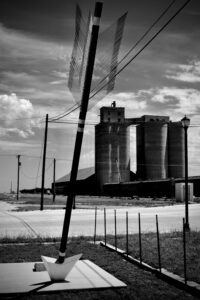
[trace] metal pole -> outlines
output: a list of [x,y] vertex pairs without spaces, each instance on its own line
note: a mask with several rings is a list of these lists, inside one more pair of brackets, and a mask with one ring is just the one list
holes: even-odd
[[189,128],[185,127],[184,126],[185,144],[185,228],[186,230],[190,230],[189,224],[188,211],[188,148],[187,133],[187,129]]
[[159,269],[161,273],[161,262],[160,249],[160,245],[159,230],[158,221],[158,217],[156,214],[156,222],[157,236],[157,243],[158,255],[158,259]]
[[187,268],[186,263],[187,265],[186,258],[186,244],[185,229],[185,220],[183,217],[183,244],[184,260],[184,274],[185,284],[187,284]]
[[21,164],[20,159],[20,155],[17,155],[18,162],[18,166],[17,179],[17,200],[19,200],[19,187],[20,173],[20,168]]
[[129,252],[128,243],[128,212],[126,212],[126,251],[127,257]]
[[142,261],[142,248],[141,233],[141,226],[140,213],[138,213],[138,218],[139,232],[139,246],[140,260],[140,264]]
[[76,209],[76,201],[75,196],[74,194],[73,203],[73,209]]
[[79,162],[81,149],[84,130],[85,121],[87,112],[89,97],[92,78],[95,57],[98,37],[100,17],[101,17],[102,5],[104,5],[100,2],[95,3],[95,9],[94,13],[93,24],[91,34],[91,38],[88,55],[88,60],[86,68],[85,80],[84,83],[80,109],[78,126],[77,131],[74,152],[70,180],[70,188],[67,200],[64,221],[61,241],[58,260],[57,258],[57,263],[63,263],[65,258],[65,254],[68,237],[69,228],[71,216],[72,207],[75,193],[74,188],[77,176]]
[[56,192],[55,181],[56,166],[56,160],[54,157],[53,164],[53,203],[55,203]]
[[43,208],[44,196],[44,192],[45,176],[45,171],[46,155],[46,149],[47,141],[48,125],[48,114],[46,114],[45,130],[44,141],[43,159],[42,174],[42,178],[41,195],[41,200],[40,209],[42,212]]
[[104,208],[104,236],[105,246],[107,241],[106,234],[107,234],[106,231],[106,208]]
[[94,245],[96,242],[96,231],[97,217],[97,207],[95,207],[95,218],[94,231]]
[[114,217],[115,231],[115,250],[117,250],[117,229],[116,216],[116,210],[114,210]]

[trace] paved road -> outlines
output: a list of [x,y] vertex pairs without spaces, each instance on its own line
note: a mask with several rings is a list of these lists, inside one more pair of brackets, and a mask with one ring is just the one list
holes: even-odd
[[[64,216],[64,210],[46,210],[42,211],[14,212],[10,210],[14,206],[10,206],[8,203],[0,202],[0,237],[5,236],[34,236],[46,236],[57,237],[61,236]],[[140,211],[141,217],[141,227],[143,232],[156,231],[155,216],[157,213],[159,220],[159,226],[160,232],[167,232],[173,230],[182,230],[182,218],[184,217],[185,209],[185,205],[173,205],[175,206],[157,207],[148,208],[140,207],[116,207],[117,221],[117,233],[121,234],[126,232],[126,211],[128,211],[129,229],[130,233],[138,233],[138,214]],[[72,217],[70,227],[69,236],[86,235],[92,236],[94,233],[94,209],[77,209],[72,211]],[[191,228],[195,230],[200,230],[200,204],[191,204],[189,207],[189,219]],[[110,234],[114,233],[114,209],[108,208],[106,211],[106,225],[107,233]],[[97,215],[97,235],[104,235],[104,212],[103,208],[98,208]]]

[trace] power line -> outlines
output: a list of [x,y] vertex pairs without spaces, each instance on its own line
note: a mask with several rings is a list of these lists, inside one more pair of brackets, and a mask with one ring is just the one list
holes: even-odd
[[[126,64],[118,71],[101,87],[93,94],[89,97],[90,100],[102,90],[104,89],[106,85],[110,82],[126,68],[142,51],[159,35],[169,24],[183,9],[191,0],[187,0],[172,16],[153,36],[149,41],[145,43],[145,44],[134,56],[130,58]],[[173,0],[170,4],[162,13],[153,23],[149,28],[136,43],[125,55],[120,61],[117,65],[117,66],[125,59],[146,36],[151,30],[160,20],[166,13],[176,1],[177,0]],[[62,118],[68,115],[80,107],[80,105],[77,105],[74,109],[65,113],[62,117],[58,117],[57,120]],[[103,82],[108,76],[108,75],[103,78],[101,82]],[[95,90],[95,89],[96,88],[92,89]]]
[[61,113],[50,118],[49,117],[49,122],[52,122],[56,120],[57,118],[62,117],[63,117],[63,114],[67,113],[73,109],[73,108],[77,106],[77,104],[75,104],[69,108],[62,113]]
[[[37,159],[42,157],[40,156],[34,156],[21,154],[20,156],[23,157],[31,158],[35,158]],[[0,157],[16,157],[16,154],[0,154]],[[56,158],[56,160],[69,161],[71,161],[71,159],[60,158]],[[50,159],[51,159],[52,161],[53,157],[47,157],[45,158]],[[42,148],[41,149],[42,151]]]
[[[130,59],[129,60],[124,66],[111,77],[110,81],[114,79],[113,78],[120,74],[139,54],[157,37],[169,24],[183,9],[191,0],[187,0],[176,12],[159,30],[153,36],[134,56]],[[90,100],[91,99],[103,89],[108,83],[107,81],[106,84],[105,84],[100,88],[92,95],[90,96]]]
[[[136,54],[118,71],[111,77],[109,81],[100,88],[92,95],[90,96],[90,100],[91,99],[96,95],[110,82],[126,68],[143,50],[161,33],[166,27],[183,9],[191,0],[187,0],[177,11],[161,28],[157,33],[153,35],[153,36]],[[161,19],[173,5],[177,0],[173,0],[169,5],[153,23],[149,28],[141,37],[136,43],[136,44],[129,49],[129,50],[119,62],[117,65],[118,67],[128,56],[136,47],[147,35],[152,29]],[[80,105],[74,104],[73,106],[62,113],[50,118],[49,122],[53,122],[67,116],[76,110],[80,107]],[[24,120],[33,119],[33,118],[37,119],[41,118],[41,116],[34,116],[36,117],[28,118],[23,118],[13,119],[16,120]],[[106,75],[91,92],[94,91],[99,84],[106,80],[106,78],[110,75]],[[42,122],[45,120],[42,117],[41,121]],[[1,119],[0,121],[7,121],[2,119]]]
[[[78,124],[78,122],[76,121],[71,121],[65,120],[67,121],[57,121],[53,122],[53,121],[50,123],[54,123],[69,124]],[[85,123],[85,125],[94,125],[92,126],[99,124],[97,123]]]
[[80,107],[80,105],[75,104],[71,110],[66,111],[66,113],[63,113],[65,114],[60,117],[54,118],[55,119],[48,121],[51,122],[52,122],[60,119],[70,114],[74,111]]
[[[152,24],[148,29],[134,45],[135,46],[132,46],[129,50],[119,62],[118,61],[117,68],[128,56],[139,44],[148,34],[153,28],[162,18],[168,11],[173,5],[177,0],[173,0],[169,5],[161,14]],[[105,76],[97,85],[91,92],[93,92],[96,88],[99,85],[109,77],[109,74]]]
[[39,162],[38,166],[37,175],[35,179],[35,188],[37,186],[37,182],[39,175],[39,170],[41,162],[42,153],[43,149],[43,144],[41,141],[41,149],[39,158]]
[[[39,177],[37,172],[37,176],[35,176],[33,177],[26,174],[25,173],[22,167],[21,172],[24,176],[25,177],[31,180],[37,179],[41,177],[43,175],[39,175]],[[48,167],[45,168],[45,171],[48,171],[49,170],[53,163],[51,162]]]

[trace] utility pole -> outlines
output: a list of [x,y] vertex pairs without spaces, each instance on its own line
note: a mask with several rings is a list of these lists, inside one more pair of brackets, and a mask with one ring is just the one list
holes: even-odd
[[41,195],[41,201],[40,210],[43,210],[44,195],[44,191],[45,175],[45,170],[46,154],[46,150],[47,140],[48,124],[48,114],[46,114],[45,130],[44,141],[43,158],[42,174],[42,178]]
[[69,192],[66,205],[64,221],[61,242],[59,252],[59,256],[56,263],[63,263],[65,259],[66,246],[67,244],[69,228],[71,216],[72,208],[74,200],[75,193],[75,189],[74,189],[77,177],[79,163],[84,129],[89,99],[92,78],[95,58],[99,30],[99,26],[102,8],[103,4],[100,2],[96,2],[93,20],[93,23],[91,31],[91,38],[89,47],[87,63],[82,95],[81,102],[79,117],[78,127],[77,129],[75,145],[72,164],[70,179],[70,185]]
[[185,114],[185,117],[181,120],[183,128],[184,128],[184,138],[185,162],[185,222],[184,227],[185,225],[185,230],[189,231],[190,230],[189,221],[189,215],[188,206],[189,202],[188,187],[188,139],[187,132],[190,125],[190,120]]
[[73,205],[73,209],[76,209],[76,203],[75,194],[74,196]]
[[55,202],[56,192],[55,184],[55,180],[56,166],[56,160],[54,157],[53,164],[53,204]]
[[20,159],[20,155],[17,155],[18,162],[18,166],[17,179],[17,200],[19,200],[19,186],[20,172],[20,168],[21,164]]

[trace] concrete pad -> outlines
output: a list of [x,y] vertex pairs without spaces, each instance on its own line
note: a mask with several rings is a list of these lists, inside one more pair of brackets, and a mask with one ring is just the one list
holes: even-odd
[[107,288],[126,287],[126,284],[119,280],[90,261],[88,260],[79,260],[71,271],[68,275],[65,281],[59,282],[53,282],[51,281],[47,271],[39,272],[33,272],[35,262],[27,263],[8,263],[0,264],[0,298],[3,294],[5,295],[23,293],[43,293],[68,290],[92,289]]

